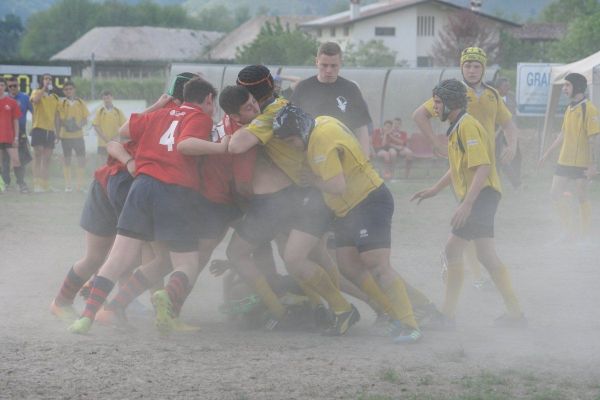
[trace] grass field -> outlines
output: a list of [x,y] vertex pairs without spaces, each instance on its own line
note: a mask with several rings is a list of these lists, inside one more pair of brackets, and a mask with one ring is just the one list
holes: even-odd
[[[80,193],[22,195],[12,192],[0,195],[0,399],[350,399],[373,400],[404,399],[451,400],[465,399],[600,400],[600,321],[598,317],[600,270],[600,246],[546,245],[557,236],[548,191],[551,174],[550,167],[539,174],[525,173],[525,187],[520,193],[507,188],[496,219],[498,252],[510,269],[516,289],[530,324],[528,330],[500,330],[492,326],[492,321],[504,311],[501,299],[494,289],[481,291],[472,287],[472,279],[467,273],[454,332],[425,332],[424,340],[416,346],[396,346],[373,324],[374,314],[363,304],[356,301],[363,318],[344,338],[330,338],[306,332],[237,331],[217,309],[221,301],[221,282],[204,271],[182,312],[183,320],[202,326],[202,332],[160,338],[154,329],[148,294],[140,299],[146,308],[131,316],[138,330],[127,333],[96,325],[88,336],[69,335],[64,324],[49,314],[48,307],[70,265],[83,254],[83,233],[77,225],[85,195]],[[443,298],[439,254],[449,231],[449,220],[456,203],[449,191],[418,206],[407,201],[413,192],[431,184],[433,180],[415,179],[390,183],[396,199],[393,241],[393,264],[404,277],[439,304]],[[600,239],[600,189],[596,182],[592,186],[592,198],[596,208],[592,226],[594,241]],[[57,164],[53,170],[55,187],[61,187]],[[215,253],[216,258],[224,257],[222,244]]]

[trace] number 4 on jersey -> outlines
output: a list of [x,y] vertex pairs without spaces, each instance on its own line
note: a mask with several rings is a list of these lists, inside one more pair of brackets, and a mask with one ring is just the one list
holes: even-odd
[[159,144],[167,146],[167,150],[170,152],[173,151],[173,146],[175,142],[175,136],[176,128],[179,122],[180,121],[172,121],[170,126],[169,127],[163,134],[160,139]]

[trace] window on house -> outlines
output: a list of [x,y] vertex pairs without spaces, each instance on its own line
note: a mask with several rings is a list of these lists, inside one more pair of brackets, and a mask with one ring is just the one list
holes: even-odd
[[435,36],[435,18],[432,16],[417,16],[417,36]]
[[395,27],[375,27],[375,36],[395,36]]
[[336,29],[335,27],[331,27],[330,30],[330,35],[331,37],[335,37],[336,35]]

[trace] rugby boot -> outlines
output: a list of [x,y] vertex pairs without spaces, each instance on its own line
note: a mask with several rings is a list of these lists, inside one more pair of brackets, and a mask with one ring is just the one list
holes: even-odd
[[92,320],[90,318],[86,317],[81,317],[83,318],[80,318],[74,322],[68,327],[68,331],[75,334],[85,334],[89,332],[91,328],[92,324]]
[[358,311],[352,303],[349,311],[341,313],[335,313],[333,320],[333,325],[323,333],[327,336],[341,336],[345,334],[349,329],[349,328],[360,320],[360,315]]
[[50,312],[64,322],[71,323],[78,319],[79,316],[72,305],[59,306],[56,302],[56,300],[53,300],[50,306]]
[[420,341],[423,335],[419,329],[404,324],[400,321],[396,320],[392,320],[390,323],[392,328],[390,333],[393,338],[393,342],[397,344],[411,344]]
[[179,318],[175,318],[174,320],[173,329],[174,332],[183,333],[190,333],[197,332],[201,331],[201,327],[192,325],[184,322]]
[[165,336],[169,335],[175,328],[175,320],[172,309],[172,303],[167,292],[163,289],[155,292],[152,296],[152,304],[154,304],[156,316],[155,323],[160,335]]

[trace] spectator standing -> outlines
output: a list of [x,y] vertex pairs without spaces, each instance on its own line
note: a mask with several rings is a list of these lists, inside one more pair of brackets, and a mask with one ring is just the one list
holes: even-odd
[[367,125],[372,122],[367,105],[357,85],[353,82],[339,76],[342,60],[342,51],[339,45],[333,42],[326,42],[319,47],[316,59],[318,71],[316,75],[298,83],[291,97],[291,102],[313,116],[330,116],[342,121],[357,137],[367,158],[370,153],[370,140]]
[[31,133],[31,144],[34,150],[34,162],[33,166],[34,188],[34,192],[44,192],[50,190],[49,177],[51,158],[55,145],[56,117],[59,98],[53,91],[52,78],[51,74],[44,74],[42,80],[42,87],[33,91],[30,98],[33,105],[33,120]]
[[18,120],[21,115],[20,108],[17,102],[5,93],[7,83],[4,78],[0,78],[0,161],[3,161],[5,150],[9,159],[9,166],[5,170],[3,167],[3,175],[6,171],[10,176],[10,165],[19,166],[19,160],[17,148],[18,147],[19,125]]
[[112,92],[106,90],[102,92],[102,98],[103,104],[96,112],[92,124],[98,138],[97,151],[98,156],[107,156],[106,144],[118,135],[118,130],[126,121],[124,113],[118,108],[113,105],[113,97]]

